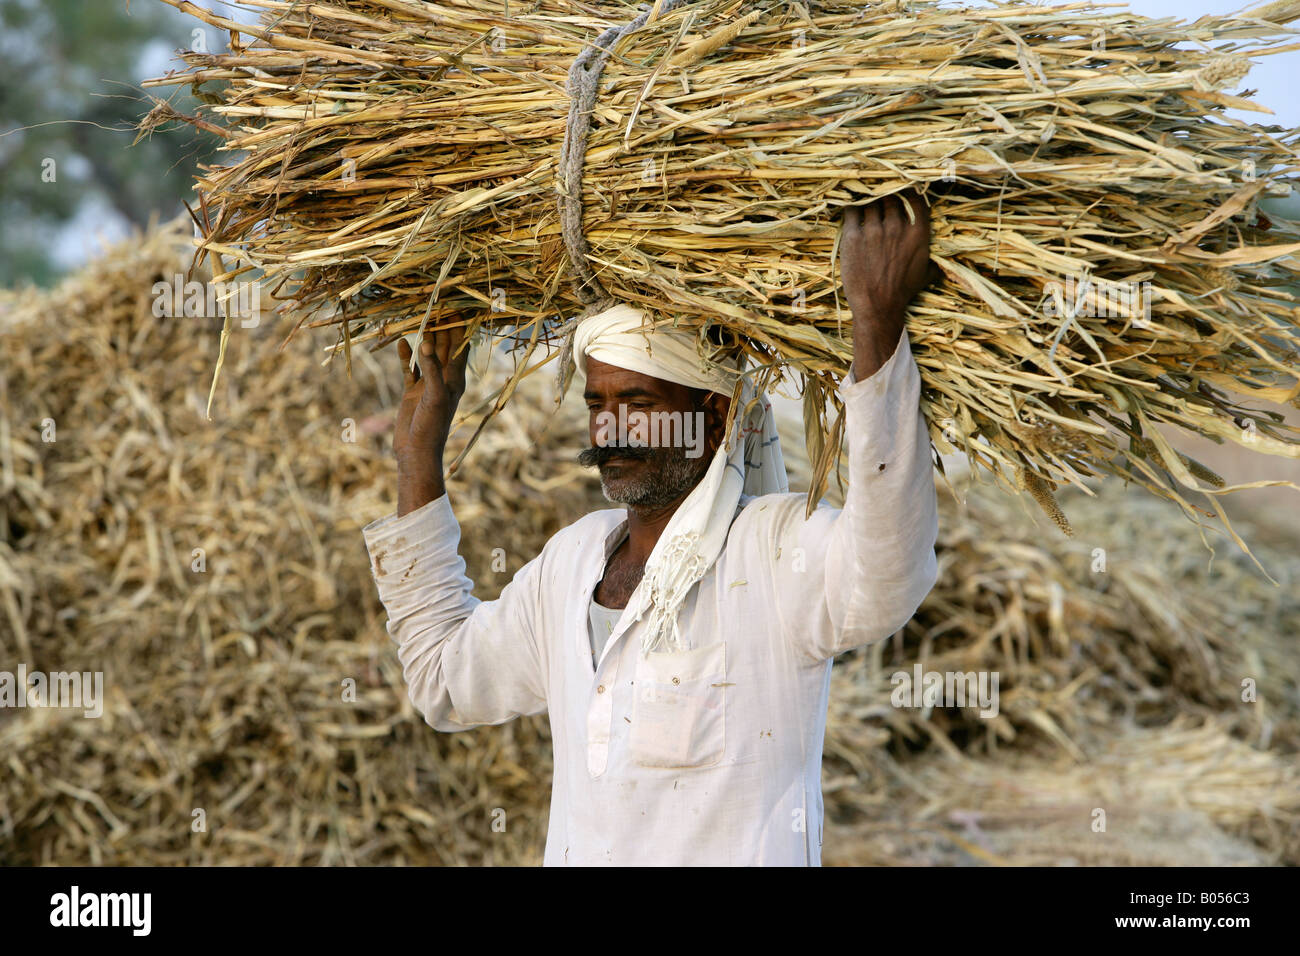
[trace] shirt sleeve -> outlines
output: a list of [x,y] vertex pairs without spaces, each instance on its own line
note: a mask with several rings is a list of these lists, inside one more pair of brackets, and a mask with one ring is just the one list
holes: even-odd
[[393,513],[363,528],[377,589],[388,614],[387,631],[396,644],[411,702],[431,726],[440,731],[455,731],[481,725],[502,723],[520,715],[540,713],[546,709],[545,679],[536,631],[543,553],[520,569],[496,601],[480,602],[472,596],[472,582],[465,574],[465,563],[458,553],[460,531],[446,494],[401,517]]
[[857,382],[851,372],[838,391],[845,406],[849,481],[843,510],[821,507],[805,522],[800,501],[797,515],[789,514],[777,529],[777,552],[794,550],[803,560],[803,568],[782,564],[774,572],[779,614],[798,651],[812,660],[824,660],[852,648],[887,638],[906,624],[938,579],[935,545],[939,521],[929,439],[920,409],[920,377],[905,331],[889,360],[869,378]]

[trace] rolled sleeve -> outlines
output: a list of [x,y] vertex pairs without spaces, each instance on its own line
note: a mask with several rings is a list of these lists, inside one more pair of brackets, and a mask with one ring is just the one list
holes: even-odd
[[446,494],[403,516],[391,514],[362,528],[373,576],[388,615],[387,631],[397,645],[410,699],[431,726],[447,731],[500,722],[546,709],[544,682],[534,626],[541,558],[525,564],[494,602],[480,602],[472,596],[473,582],[465,575],[465,564],[459,553],[460,529]]

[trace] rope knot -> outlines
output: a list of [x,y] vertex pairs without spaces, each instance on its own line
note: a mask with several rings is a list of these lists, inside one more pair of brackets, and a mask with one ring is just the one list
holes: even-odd
[[[574,275],[573,290],[578,299],[586,305],[610,298],[591,266],[589,259],[590,248],[582,228],[581,190],[588,135],[600,77],[613,47],[620,39],[645,25],[652,10],[647,7],[633,20],[622,26],[611,26],[601,33],[593,43],[576,58],[568,73],[567,86],[570,93],[570,106],[557,171],[557,199],[562,235]],[[660,14],[668,13],[681,0],[663,0],[659,7]]]

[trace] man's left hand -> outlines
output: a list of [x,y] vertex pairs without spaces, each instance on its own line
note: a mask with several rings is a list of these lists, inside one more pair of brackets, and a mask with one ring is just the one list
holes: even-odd
[[[854,372],[856,381],[865,380],[888,361],[900,340],[907,306],[929,279],[930,206],[911,190],[845,210],[839,250],[841,281],[853,317]],[[904,201],[910,205],[915,221],[909,220]]]

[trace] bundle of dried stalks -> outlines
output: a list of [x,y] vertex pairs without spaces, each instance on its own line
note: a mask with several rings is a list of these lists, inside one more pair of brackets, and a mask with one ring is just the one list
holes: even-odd
[[[1053,509],[1054,488],[1112,472],[1185,503],[1185,495],[1221,514],[1217,485],[1173,448],[1154,426],[1165,423],[1271,454],[1300,457],[1296,431],[1249,407],[1249,400],[1295,401],[1297,225],[1259,212],[1258,198],[1286,192],[1297,167],[1296,132],[1242,123],[1226,109],[1268,110],[1232,94],[1254,57],[1293,48],[1297,0],[1189,24],[1081,3],[951,9],[923,0],[865,5],[856,0],[656,3],[645,24],[614,41],[589,113],[572,114],[567,71],[605,28],[627,24],[638,12],[624,3],[375,0],[371,2],[243,0],[265,12],[261,27],[242,25],[181,0],[165,0],[233,37],[229,53],[184,53],[187,68],[152,83],[212,85],[211,125],[222,127],[232,159],[199,178],[207,250],[230,259],[230,276],[260,268],[275,283],[295,324],[334,326],[341,350],[367,341],[378,348],[406,329],[463,324],[517,341],[520,374],[578,307],[607,293],[693,330],[716,322],[733,331],[763,377],[787,366],[805,378],[815,496],[825,485],[841,420],[827,401],[852,355],[833,261],[841,208],[915,187],[935,204],[934,256],[945,278],[916,301],[908,319],[933,439]],[[565,237],[556,200],[581,216]],[[591,270],[576,291],[565,276]],[[167,122],[163,105],[145,125]]]

